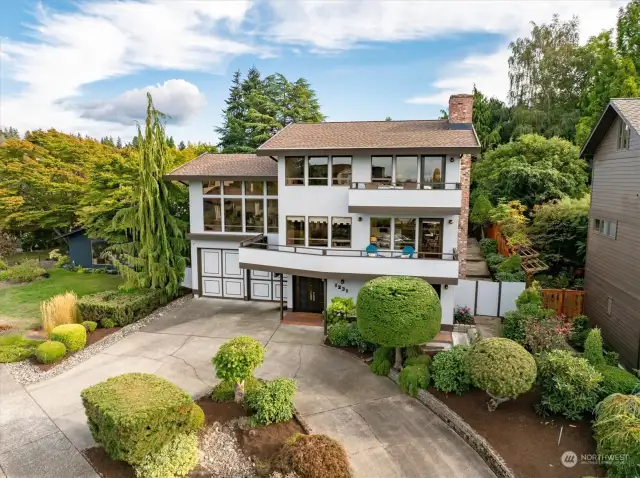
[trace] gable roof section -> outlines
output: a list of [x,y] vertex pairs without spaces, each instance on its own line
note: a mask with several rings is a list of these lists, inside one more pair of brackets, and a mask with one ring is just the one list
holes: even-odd
[[636,133],[640,135],[640,98],[614,98],[608,104],[580,153],[580,157],[594,154],[598,146],[613,123],[616,117],[620,116]]
[[277,163],[269,157],[260,157],[255,154],[229,154],[203,153],[194,159],[180,166],[164,176],[167,180],[196,180],[205,178],[216,177],[228,179],[252,179],[277,178]]
[[258,154],[272,154],[276,151],[299,150],[382,149],[392,149],[449,148],[466,149],[470,152],[479,152],[480,146],[472,124],[450,123],[446,120],[411,120],[409,121],[371,121],[304,123],[291,123],[259,147]]

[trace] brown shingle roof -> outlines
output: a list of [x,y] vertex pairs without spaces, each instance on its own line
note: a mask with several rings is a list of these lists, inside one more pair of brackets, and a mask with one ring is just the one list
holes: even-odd
[[277,178],[277,163],[269,157],[260,157],[254,154],[226,154],[204,153],[199,156],[175,169],[164,177],[168,179],[182,179],[186,180],[207,177],[240,178]]
[[297,123],[289,125],[267,141],[258,149],[258,153],[266,153],[279,150],[358,149],[413,148],[480,148],[472,126],[468,124],[451,124],[446,120],[412,120],[410,121],[372,121],[350,122]]
[[624,118],[631,127],[636,130],[637,133],[640,134],[640,98],[620,98],[616,99],[612,99],[611,102],[613,105]]

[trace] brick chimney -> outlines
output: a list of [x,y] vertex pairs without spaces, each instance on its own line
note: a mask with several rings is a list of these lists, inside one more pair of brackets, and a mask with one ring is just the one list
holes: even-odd
[[[460,177],[462,197],[461,210],[459,218],[458,239],[458,251],[460,264],[459,271],[459,277],[464,280],[467,276],[467,244],[468,230],[469,208],[470,186],[471,155],[465,154],[460,157]],[[473,95],[467,94],[457,94],[450,96],[449,102],[449,123],[472,123],[473,99]]]
[[449,123],[472,123],[473,95],[467,94],[458,94],[454,95],[451,95],[449,99]]

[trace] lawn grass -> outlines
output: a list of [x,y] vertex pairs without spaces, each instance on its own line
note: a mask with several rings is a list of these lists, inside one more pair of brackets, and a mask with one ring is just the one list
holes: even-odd
[[7,322],[23,330],[40,322],[40,305],[41,301],[48,299],[55,295],[69,291],[73,291],[80,297],[84,295],[115,289],[123,282],[118,275],[106,274],[92,274],[86,273],[82,274],[61,269],[49,269],[50,277],[29,284],[11,287],[0,290],[0,316],[3,322]]

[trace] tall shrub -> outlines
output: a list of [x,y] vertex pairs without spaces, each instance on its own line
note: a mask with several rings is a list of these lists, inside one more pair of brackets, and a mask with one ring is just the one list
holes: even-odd
[[596,328],[590,330],[584,343],[584,357],[593,365],[600,365],[604,364],[603,345],[600,329]]
[[187,244],[184,238],[185,224],[177,218],[174,213],[176,199],[179,195],[176,186],[164,180],[163,176],[170,168],[168,151],[163,123],[164,115],[154,108],[151,95],[147,93],[148,103],[144,134],[139,124],[137,138],[139,167],[138,182],[135,187],[133,205],[119,210],[113,220],[114,228],[126,231],[132,242],[113,245],[107,250],[111,252],[111,260],[125,280],[125,288],[141,288],[164,289],[169,296],[175,296],[180,289],[186,264],[184,254],[187,248]]
[[379,277],[366,283],[359,291],[357,302],[357,326],[365,340],[386,347],[396,347],[395,368],[400,369],[402,365],[402,348],[427,342],[435,338],[440,329],[442,313],[439,297],[431,285],[417,277]]

